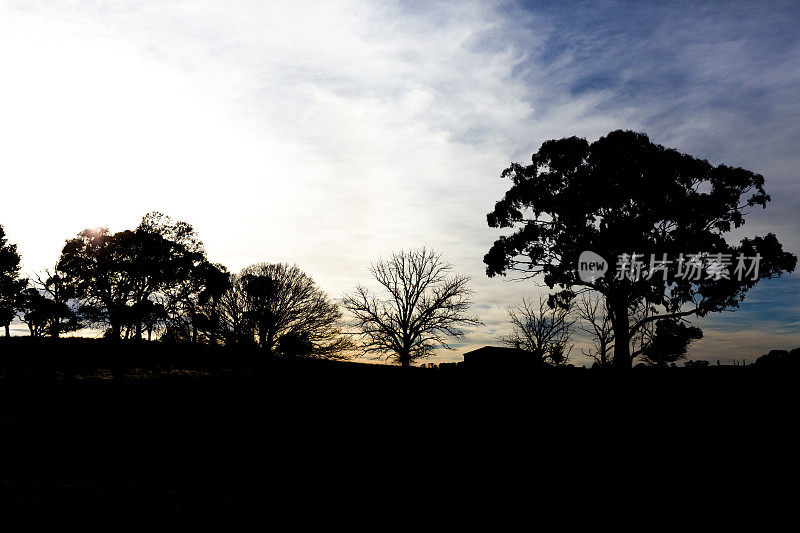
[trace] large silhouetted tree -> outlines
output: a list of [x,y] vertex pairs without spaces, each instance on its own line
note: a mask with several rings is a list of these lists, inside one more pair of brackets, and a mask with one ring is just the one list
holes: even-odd
[[132,307],[131,320],[135,338],[140,338],[147,324],[164,309],[168,323],[168,327],[174,329],[188,322],[191,333],[186,336],[193,341],[197,341],[196,310],[196,296],[202,289],[195,271],[207,263],[204,247],[192,226],[186,222],[173,220],[169,217],[158,212],[152,212],[145,215],[136,230],[133,242],[137,249],[131,272],[136,288]]
[[[171,339],[180,339],[198,342],[201,332],[205,332],[212,343],[216,340],[217,330],[216,301],[227,288],[228,273],[224,266],[211,263],[207,260],[204,246],[193,227],[187,222],[174,220],[158,212],[151,212],[146,215],[136,230],[155,245],[142,270],[141,280],[147,279],[147,273],[158,277],[148,278],[159,283],[156,295],[143,293],[141,303],[156,299],[166,315],[167,336]],[[144,304],[142,308],[145,319],[159,308]],[[142,333],[137,330],[137,337]]]
[[310,355],[320,357],[335,357],[342,356],[351,343],[341,332],[341,311],[316,284],[314,280],[294,265],[259,263],[246,268],[233,280],[228,294],[221,298],[221,308],[231,314],[226,321],[233,325],[232,339],[241,339],[243,335],[255,335],[259,347],[270,353],[279,353],[289,355]]
[[[149,213],[136,229],[111,233],[105,228],[85,230],[65,244],[57,268],[73,287],[76,296],[81,302],[81,311],[91,322],[108,324],[110,338],[119,340],[124,327],[127,335],[141,338],[143,331],[152,327],[154,319],[163,314],[166,307],[162,301],[173,303],[183,311],[184,293],[179,287],[191,281],[193,271],[206,260],[202,245],[189,224],[176,222],[158,213]],[[180,294],[180,298],[170,299],[174,294]]]
[[[744,239],[736,246],[725,241],[725,233],[744,224],[748,208],[765,207],[770,199],[764,189],[764,177],[748,170],[713,164],[650,142],[645,134],[617,130],[591,144],[577,137],[546,141],[532,158],[531,165],[513,164],[502,172],[502,177],[512,179],[512,186],[487,217],[489,226],[503,228],[518,227],[516,233],[498,238],[484,258],[489,276],[519,271],[523,277],[539,276],[549,288],[559,287],[559,300],[566,303],[582,290],[596,290],[605,298],[614,330],[614,365],[628,368],[632,361],[629,343],[641,327],[657,320],[717,312],[738,306],[747,291],[760,279],[776,277],[795,268],[796,256],[784,251],[774,234]],[[583,281],[576,270],[579,255],[587,249],[610,261],[632,253],[674,260],[654,276],[614,276],[614,272],[595,280]],[[695,279],[677,276],[679,254],[708,252],[732,258],[761,256],[757,276]],[[631,321],[631,311],[644,305],[658,310],[637,321]]]
[[16,244],[8,243],[4,228],[0,224],[0,326],[4,326],[6,338],[10,335],[10,325],[16,314],[16,308],[20,294],[27,284],[27,280],[19,279],[21,258],[17,250]]
[[111,339],[119,340],[122,328],[129,315],[129,307],[135,299],[135,283],[131,273],[132,263],[136,262],[135,247],[131,244],[135,237],[134,232],[128,230],[111,234],[107,228],[86,229],[66,242],[57,266],[74,288],[76,296],[81,300],[81,312],[92,323],[109,323]]
[[357,286],[355,292],[346,296],[343,305],[355,318],[355,326],[362,336],[362,348],[367,352],[389,355],[403,366],[410,366],[414,360],[427,356],[437,347],[450,348],[448,338],[463,338],[462,325],[480,325],[479,319],[466,315],[471,303],[468,277],[454,274],[452,266],[443,260],[438,252],[422,248],[393,254],[390,259],[379,261],[370,267],[371,272],[385,294],[377,295],[364,286]]

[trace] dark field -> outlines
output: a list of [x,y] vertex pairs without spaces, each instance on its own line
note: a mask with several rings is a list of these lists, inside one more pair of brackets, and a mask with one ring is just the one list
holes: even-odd
[[257,354],[148,345],[113,346],[77,342],[54,345],[0,342],[0,498],[3,518],[29,524],[100,524],[110,529],[161,524],[237,527],[252,524],[297,529],[345,526],[347,530],[446,529],[483,523],[541,525],[547,516],[563,524],[612,521],[616,524],[640,516],[679,522],[695,510],[736,518],[758,510],[762,521],[793,508],[798,470],[796,372],[740,367],[693,369],[636,369],[622,373],[569,369],[538,371],[402,368],[327,361],[265,361]]

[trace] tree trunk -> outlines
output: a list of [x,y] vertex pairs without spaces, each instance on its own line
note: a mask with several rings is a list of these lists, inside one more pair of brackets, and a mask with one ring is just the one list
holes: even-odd
[[112,320],[111,325],[111,339],[113,343],[119,343],[120,339],[121,331],[121,326],[120,322],[116,320]]
[[261,350],[265,347],[266,341],[266,327],[262,324],[260,325],[259,325],[257,329],[258,337],[258,346]]
[[401,367],[406,368],[410,368],[411,364],[410,355],[410,350],[404,349],[398,353],[400,364],[401,362]]
[[629,368],[633,365],[630,355],[630,348],[629,343],[630,339],[629,330],[628,307],[626,302],[622,301],[614,305],[613,309],[612,324],[614,332],[614,347],[613,366],[617,368]]
[[602,367],[606,367],[608,363],[607,356],[608,348],[607,344],[604,340],[600,340],[599,346],[600,346],[599,354],[600,356],[600,363]]
[[5,337],[8,338],[10,337],[10,326],[11,325],[7,324],[5,326]]

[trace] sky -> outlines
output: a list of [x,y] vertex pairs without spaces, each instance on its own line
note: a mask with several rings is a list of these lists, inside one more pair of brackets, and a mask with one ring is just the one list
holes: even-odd
[[[0,2],[0,223],[21,251],[26,274],[54,265],[64,241],[86,227],[107,226],[115,231],[135,226],[144,213],[155,210],[194,224],[211,258],[234,271],[258,261],[298,263],[334,299],[369,279],[368,265],[393,251],[426,245],[441,251],[457,272],[472,276],[476,312],[486,327],[469,329],[466,341],[454,351],[441,353],[433,361],[458,361],[465,350],[491,343],[508,330],[507,308],[543,291],[535,283],[485,277],[482,257],[502,231],[487,227],[485,216],[510,185],[499,174],[512,162],[527,162],[544,140],[576,135],[592,141],[617,128],[646,132],[654,142],[709,160],[763,173],[772,201],[766,210],[755,212],[731,238],[775,232],[787,250],[800,254],[800,4],[776,2],[647,3],[643,2],[191,2]],[[690,348],[690,358],[727,362],[800,345],[800,277],[760,282],[739,311],[695,320],[706,336]]]

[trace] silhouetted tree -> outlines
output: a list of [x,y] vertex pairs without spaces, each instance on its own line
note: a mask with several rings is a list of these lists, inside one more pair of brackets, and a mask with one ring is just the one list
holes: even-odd
[[168,216],[156,211],[152,211],[145,215],[137,228],[137,230],[154,235],[159,235],[165,240],[180,246],[182,252],[189,254],[195,254],[195,256],[205,256],[205,252],[204,245],[197,234],[192,225],[184,221],[177,221]]
[[220,296],[219,305],[222,335],[227,345],[238,345],[253,344],[255,340],[255,335],[252,324],[247,315],[247,301],[240,276],[234,274],[230,276],[228,289]]
[[472,302],[470,298],[472,292],[467,286],[469,277],[453,274],[453,267],[441,259],[441,254],[424,248],[392,254],[390,260],[378,261],[369,270],[387,295],[381,299],[364,286],[358,285],[354,293],[345,296],[343,306],[350,311],[355,318],[355,327],[361,333],[363,351],[392,356],[404,367],[410,366],[413,361],[428,355],[437,347],[449,349],[448,338],[463,338],[464,334],[459,326],[482,324],[479,320],[466,314]]
[[292,331],[282,336],[280,340],[279,349],[280,353],[287,357],[299,357],[311,355],[314,348],[313,344],[310,340],[308,334],[304,332],[296,332]]
[[135,303],[131,306],[127,328],[128,334],[134,329],[136,337],[140,337],[146,332],[148,341],[152,339],[153,333],[160,331],[162,327],[167,321],[169,317],[163,303],[163,298],[156,294],[152,299],[142,300]]
[[0,224],[0,326],[4,326],[6,338],[10,336],[10,325],[16,314],[15,309],[20,294],[27,284],[27,280],[20,279],[19,275],[21,258],[17,250],[16,244],[8,243],[4,228]]
[[593,336],[594,346],[590,349],[581,351],[586,356],[592,358],[597,366],[609,366],[612,360],[614,335],[610,315],[607,308],[605,299],[598,295],[582,294],[574,308],[580,320],[578,327]]
[[65,276],[56,269],[52,271],[45,269],[44,275],[36,274],[32,284],[43,296],[51,301],[53,305],[47,304],[52,308],[51,319],[45,327],[47,336],[58,338],[61,334],[79,330],[83,325],[73,305],[76,296],[75,287],[66,280]]
[[188,222],[176,221],[158,212],[146,214],[136,231],[157,237],[156,241],[164,245],[168,245],[168,249],[162,249],[162,256],[167,262],[170,268],[168,275],[162,277],[162,286],[158,295],[167,316],[167,336],[174,340],[182,339],[197,343],[201,333],[205,333],[210,342],[215,342],[218,335],[219,319],[217,308],[218,300],[228,287],[228,273],[224,266],[212,263],[207,260],[204,246],[193,227]]
[[20,293],[17,300],[17,309],[20,313],[20,319],[28,326],[31,337],[40,337],[46,334],[47,325],[56,319],[59,312],[58,306],[51,300],[42,295],[39,291],[34,288],[27,288]]
[[515,309],[509,309],[508,316],[512,326],[512,332],[502,338],[503,342],[512,347],[530,352],[538,363],[547,363],[557,366],[566,364],[571,351],[570,338],[574,322],[570,315],[570,309],[557,305],[550,305],[546,296],[540,296],[537,302],[524,298],[519,306]]
[[643,347],[642,354],[647,362],[655,366],[666,366],[679,360],[685,358],[688,347],[690,343],[703,337],[702,331],[698,327],[686,325],[678,319],[662,319],[655,322],[655,332],[649,343]]
[[206,268],[207,262],[203,244],[190,224],[183,221],[176,221],[165,215],[155,211],[145,215],[136,230],[136,242],[139,249],[133,272],[137,287],[132,310],[136,338],[141,338],[145,323],[163,314],[161,309],[149,303],[155,300],[166,311],[167,325],[176,330],[187,323],[190,332],[186,337],[193,342],[197,342],[197,295],[203,290],[202,277],[198,273]]
[[754,363],[757,367],[778,368],[795,368],[800,367],[800,347],[790,350],[770,350],[768,353],[758,357]]
[[[561,300],[571,300],[581,290],[595,290],[605,297],[614,332],[614,366],[630,367],[632,363],[629,342],[638,330],[650,322],[695,314],[699,316],[738,306],[745,294],[760,279],[776,277],[793,270],[798,258],[783,250],[775,235],[743,239],[738,246],[728,245],[723,234],[744,223],[747,207],[765,206],[770,199],[763,189],[764,177],[747,170],[720,165],[715,167],[704,161],[652,143],[645,134],[617,130],[591,144],[577,137],[546,141],[532,158],[532,165],[512,164],[501,176],[512,180],[513,185],[487,217],[490,226],[505,228],[521,226],[514,234],[498,238],[484,258],[489,276],[517,271],[529,278],[540,274],[548,288],[559,287]],[[608,260],[635,253],[648,257],[676,259],[681,253],[727,254],[731,257],[761,255],[757,279],[677,278],[676,271],[682,266],[676,260],[664,266],[666,273],[640,277],[607,275],[593,281],[581,280],[576,268],[579,255],[588,249]],[[661,310],[637,322],[630,322],[630,312],[643,304]]]
[[319,289],[314,281],[297,267],[281,263],[277,264],[260,263],[244,268],[231,287],[232,293],[222,305],[223,309],[232,311],[236,315],[229,317],[229,322],[236,323],[239,330],[235,336],[250,332],[255,334],[259,347],[270,353],[282,351],[282,343],[289,342],[294,355],[298,355],[297,348],[302,340],[305,345],[307,354],[320,357],[339,357],[349,346],[349,340],[342,336],[340,321],[342,315],[336,304],[328,299],[327,295]]
[[231,278],[226,268],[222,265],[210,263],[206,261],[197,266],[192,272],[192,278],[195,289],[191,300],[194,307],[193,320],[194,328],[202,333],[211,344],[216,344],[223,332],[223,319],[222,298],[231,286]]
[[124,326],[126,337],[133,336],[140,339],[147,324],[152,326],[155,318],[164,315],[157,305],[167,308],[160,300],[166,301],[174,307],[182,304],[184,300],[170,300],[174,294],[182,294],[179,288],[191,278],[193,270],[205,261],[204,252],[190,225],[182,222],[173,223],[169,217],[156,213],[149,213],[135,231],[127,230],[112,234],[105,228],[85,230],[65,244],[57,267],[74,290],[81,303],[81,313],[95,323],[107,323],[110,327],[109,336],[114,340],[119,340]]
[[115,341],[119,340],[123,324],[128,317],[128,305],[134,301],[135,284],[131,271],[131,264],[136,261],[135,248],[131,243],[135,237],[133,231],[124,231],[113,234],[106,228],[85,229],[76,237],[66,242],[57,266],[58,270],[64,273],[68,282],[73,286],[77,297],[81,300],[81,313],[94,323],[108,323],[110,327],[109,335]]
[[79,324],[73,310],[66,305],[48,297],[37,288],[29,287],[21,292],[18,298],[17,308],[21,321],[28,325],[32,337],[40,337],[46,335],[57,337],[62,331],[77,329]]

